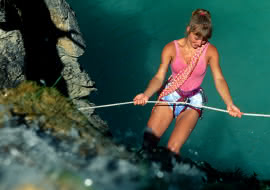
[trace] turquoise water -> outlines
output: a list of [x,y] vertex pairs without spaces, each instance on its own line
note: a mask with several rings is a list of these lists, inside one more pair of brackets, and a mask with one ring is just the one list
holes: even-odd
[[[122,0],[90,0],[86,1],[68,0],[71,6],[75,10],[81,30],[87,43],[87,49],[80,61],[96,84],[97,91],[91,95],[90,101],[98,105],[108,104],[120,102],[131,101],[136,94],[143,91],[151,78],[155,73],[160,63],[160,54],[164,45],[170,41],[183,37],[185,29],[192,11],[198,7],[207,9],[211,12],[214,27],[213,36],[210,42],[218,48],[220,55],[220,63],[225,77],[229,85],[234,102],[244,112],[270,114],[269,88],[268,84],[270,77],[269,73],[270,29],[269,19],[270,11],[270,1],[261,1],[260,3],[250,0],[243,1],[237,0],[218,1],[204,0],[187,1],[171,0],[164,1],[158,0],[134,0],[130,1]],[[215,167],[223,170],[239,168],[250,175],[254,170],[262,179],[270,179],[269,149],[270,141],[270,130],[269,126],[270,118],[249,117],[244,115],[242,119],[233,118],[224,113],[205,110],[203,119],[199,121],[195,129],[183,148],[182,154],[195,160],[205,160]],[[153,105],[147,105],[143,107],[136,107],[132,105],[97,109],[96,111],[103,119],[107,121],[114,136],[120,141],[132,146],[139,146],[142,137],[142,133],[151,111]],[[208,106],[227,109],[216,91],[210,69],[202,85],[208,96]],[[162,139],[161,144],[165,144],[174,125],[172,125]]]

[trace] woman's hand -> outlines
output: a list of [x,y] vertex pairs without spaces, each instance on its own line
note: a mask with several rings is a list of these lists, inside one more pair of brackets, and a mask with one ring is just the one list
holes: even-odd
[[145,105],[147,102],[149,98],[149,97],[144,94],[145,93],[141,93],[136,96],[135,97],[133,100],[134,101],[134,105]]
[[231,104],[227,106],[227,110],[230,115],[234,117],[239,117],[240,119],[243,113],[239,111],[241,110],[233,104]]

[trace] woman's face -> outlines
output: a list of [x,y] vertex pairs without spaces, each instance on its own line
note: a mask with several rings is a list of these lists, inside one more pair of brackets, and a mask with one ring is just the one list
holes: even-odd
[[188,39],[192,47],[196,49],[207,43],[207,40],[205,39],[202,38],[204,37],[195,34],[194,32],[190,32],[188,36]]

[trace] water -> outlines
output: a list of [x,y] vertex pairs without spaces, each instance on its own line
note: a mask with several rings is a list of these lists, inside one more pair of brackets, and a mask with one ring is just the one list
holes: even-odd
[[[105,190],[108,189],[129,189],[133,190],[150,188],[157,189],[183,188],[184,189],[201,189],[203,183],[202,178],[207,179],[205,172],[194,166],[190,163],[176,162],[171,166],[172,172],[167,172],[161,168],[161,164],[154,161],[150,163],[135,161],[137,156],[133,153],[129,152],[134,161],[128,158],[120,158],[119,155],[125,151],[124,147],[113,148],[107,145],[105,150],[109,153],[94,154],[89,151],[82,153],[82,142],[88,150],[96,146],[93,144],[85,141],[67,137],[60,140],[50,135],[48,131],[44,132],[34,123],[30,125],[20,124],[21,119],[15,116],[11,117],[6,114],[4,115],[5,121],[1,121],[0,136],[2,140],[0,143],[0,189],[10,190],[17,189],[37,189],[35,187],[42,189],[52,190],[63,189],[76,189],[80,190],[95,189]],[[4,107],[0,105],[0,112],[7,113]],[[99,146],[104,146],[99,142],[99,138],[96,142]],[[165,188],[160,188],[158,184],[162,184]],[[117,157],[115,152],[118,152]]]
[[[270,48],[268,38],[270,31],[270,27],[268,23],[270,10],[270,2],[266,1],[258,3],[256,1],[248,0],[244,2],[239,0],[219,1],[204,0],[184,1],[170,0],[166,1],[140,0],[127,1],[123,0],[88,0],[83,1],[67,0],[75,11],[87,45],[86,52],[80,61],[91,77],[96,83],[97,92],[91,95],[90,100],[97,105],[109,104],[119,102],[131,101],[136,94],[143,91],[151,78],[155,73],[160,63],[160,54],[164,45],[170,41],[183,37],[185,28],[192,11],[198,7],[207,9],[211,12],[214,27],[213,36],[210,42],[218,48],[220,56],[220,63],[225,77],[229,85],[234,102],[244,112],[261,113],[270,114],[270,102],[267,98],[269,93],[268,83],[269,79],[269,73],[268,56]],[[240,119],[233,118],[224,113],[205,111],[203,120],[199,121],[195,129],[183,148],[182,154],[196,160],[205,160],[215,167],[221,169],[234,169],[238,167],[242,168],[245,172],[250,173],[254,171],[259,174],[259,178],[270,179],[270,165],[268,161],[270,154],[268,147],[270,143],[269,134],[269,118],[244,117]],[[153,106],[136,107],[129,104],[124,106],[98,109],[96,111],[103,119],[107,121],[112,132],[116,139],[132,146],[139,146],[143,131]],[[210,69],[202,85],[208,96],[210,106],[227,109],[215,89]],[[172,125],[162,139],[161,144],[165,144],[173,127]]]

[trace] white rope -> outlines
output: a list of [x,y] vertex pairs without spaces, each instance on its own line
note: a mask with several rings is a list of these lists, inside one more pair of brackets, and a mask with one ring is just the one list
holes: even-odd
[[[97,106],[87,107],[79,108],[79,110],[95,109],[100,108],[116,106],[124,105],[128,104],[132,104],[135,102],[131,101],[130,102],[126,102],[110,104]],[[185,102],[172,102],[154,101],[149,101],[146,103],[154,103],[152,104],[160,103],[165,105],[172,104],[178,105],[179,104],[184,105],[188,105],[193,106],[192,104]],[[228,113],[228,111],[223,109],[216,108],[207,106],[197,106],[195,107],[207,109],[215,111],[223,112]],[[247,113],[243,113],[242,115],[258,117],[270,117],[270,115],[265,114]]]

